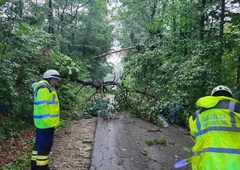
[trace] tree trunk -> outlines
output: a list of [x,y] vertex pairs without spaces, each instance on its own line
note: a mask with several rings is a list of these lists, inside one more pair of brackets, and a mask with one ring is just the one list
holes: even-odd
[[53,34],[54,33],[53,24],[53,0],[49,0],[48,3],[49,8],[49,12],[48,16],[49,24],[48,32],[49,34]]
[[237,75],[237,84],[239,84],[240,82],[240,54],[238,58],[238,62]]
[[218,56],[219,62],[220,63],[222,63],[222,56],[224,52],[223,50],[224,46],[224,26],[225,10],[225,0],[221,0],[221,13],[220,20],[221,18],[220,23],[220,30],[219,35],[220,45],[219,58]]
[[201,8],[200,11],[201,9],[200,13],[201,11],[200,25],[200,40],[203,40],[204,38],[204,33],[205,27],[204,29],[205,25],[205,16],[204,11],[206,4],[206,0],[202,0]]

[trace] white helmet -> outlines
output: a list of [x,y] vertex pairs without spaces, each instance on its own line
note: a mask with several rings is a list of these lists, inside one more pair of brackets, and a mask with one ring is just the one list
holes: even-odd
[[232,91],[226,86],[220,85],[216,87],[212,90],[211,95],[212,96],[223,96],[232,97]]
[[43,76],[44,79],[54,78],[59,80],[60,79],[60,75],[59,72],[53,69],[50,69],[46,71]]

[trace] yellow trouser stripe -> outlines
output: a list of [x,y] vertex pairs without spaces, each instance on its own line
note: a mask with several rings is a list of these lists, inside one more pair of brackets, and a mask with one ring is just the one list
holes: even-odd
[[44,155],[44,156],[39,155],[38,154],[37,159],[40,160],[48,159],[50,157],[48,155]]
[[31,159],[32,161],[36,161],[37,157],[38,156],[34,156],[32,155]]
[[38,154],[36,162],[37,166],[44,166],[48,164],[49,162],[48,158],[50,157],[47,155],[43,156],[39,156]]
[[37,160],[37,166],[43,166],[47,165],[49,161],[48,160],[48,155],[38,155],[37,158],[36,162]]
[[32,155],[31,159],[32,161],[36,161],[37,157],[37,151],[32,151]]
[[32,155],[36,155],[37,153],[37,151],[32,151]]
[[43,166],[48,165],[49,161],[47,160],[42,161],[38,160],[36,162],[37,166]]

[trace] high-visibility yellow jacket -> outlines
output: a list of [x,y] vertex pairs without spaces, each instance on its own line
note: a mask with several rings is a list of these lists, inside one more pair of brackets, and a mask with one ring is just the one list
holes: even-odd
[[212,96],[207,96],[199,99],[195,104],[200,108],[194,115],[189,118],[189,123],[191,135],[195,137],[195,144],[192,149],[193,155],[191,159],[192,167],[193,170],[240,170],[240,103],[235,99],[227,97],[221,96],[214,97]]
[[60,108],[58,96],[56,90],[45,80],[43,80],[38,82],[33,85],[34,93],[34,123],[37,128],[42,129],[50,128],[58,126],[60,122]]

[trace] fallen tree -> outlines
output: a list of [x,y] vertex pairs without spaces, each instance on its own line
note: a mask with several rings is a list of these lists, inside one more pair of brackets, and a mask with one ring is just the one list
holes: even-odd
[[98,56],[93,57],[93,59],[95,59],[107,56],[108,55],[109,55],[120,52],[129,50],[134,49],[136,48],[134,47],[129,47],[127,48],[123,48],[119,50],[114,51],[102,54]]

